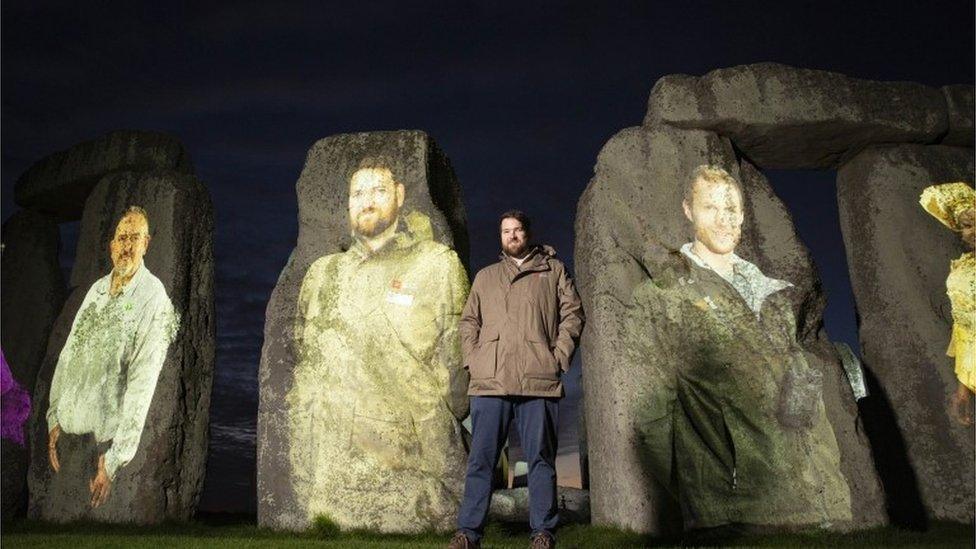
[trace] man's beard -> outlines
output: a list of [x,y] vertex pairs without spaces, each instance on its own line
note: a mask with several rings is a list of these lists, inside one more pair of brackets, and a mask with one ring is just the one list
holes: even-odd
[[[372,238],[382,233],[386,230],[397,220],[395,215],[387,217],[383,216],[379,211],[374,209],[361,212],[357,218],[353,227],[353,230],[356,234],[366,238]],[[360,220],[367,213],[373,213],[375,221],[370,222]]]
[[113,263],[113,271],[115,275],[125,278],[132,275],[137,270],[138,264],[134,257],[120,257]]
[[507,242],[503,246],[503,251],[511,257],[520,258],[523,256],[527,248],[527,244],[524,240],[520,243]]

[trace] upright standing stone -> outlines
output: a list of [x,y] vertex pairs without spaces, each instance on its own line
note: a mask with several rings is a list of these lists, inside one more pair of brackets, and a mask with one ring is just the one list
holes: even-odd
[[73,221],[81,218],[85,200],[96,184],[106,175],[113,172],[166,170],[191,175],[193,170],[189,155],[179,140],[172,136],[158,132],[119,130],[52,154],[36,162],[18,178],[14,189],[16,202],[22,206],[50,214],[64,221]]
[[[865,364],[889,404],[897,426],[890,440],[880,440],[879,461],[890,505],[896,511],[912,504],[905,499],[919,496],[925,512],[932,519],[971,522],[974,516],[974,428],[955,425],[946,412],[949,397],[957,385],[952,360],[946,355],[952,320],[945,284],[950,262],[963,252],[959,237],[929,216],[917,203],[922,190],[933,183],[964,181],[974,184],[973,149],[941,146],[900,145],[869,148],[843,165],[838,172],[838,203],[851,280],[860,321],[860,338]],[[907,468],[891,462],[899,457],[901,438],[907,453]]]
[[[3,245],[0,290],[0,311],[2,315],[2,348],[14,378],[26,391],[31,391],[44,356],[50,330],[64,302],[66,289],[58,260],[60,241],[58,226],[49,217],[30,210],[21,210],[12,215],[3,225],[2,236]],[[5,439],[2,442],[2,514],[5,519],[18,516],[26,510],[27,498],[27,449]]]
[[[192,176],[166,171],[144,173],[122,172],[104,177],[92,191],[85,204],[75,264],[71,278],[71,293],[54,327],[34,393],[30,474],[30,517],[56,521],[86,519],[109,522],[157,523],[166,520],[187,520],[193,516],[202,488],[206,457],[209,404],[214,355],[213,255],[212,246],[213,217],[209,196],[203,184]],[[180,318],[179,329],[166,354],[136,452],[131,461],[119,470],[106,503],[92,510],[86,478],[73,478],[65,463],[77,462],[94,471],[76,446],[58,444],[62,470],[55,474],[48,462],[46,416],[51,380],[78,309],[92,284],[112,270],[108,246],[120,216],[131,205],[141,206],[148,214],[151,238],[144,262],[149,271],[159,279]]]
[[656,122],[643,127],[626,129],[614,136],[601,151],[593,179],[579,202],[576,221],[578,281],[589,321],[583,336],[584,383],[590,467],[591,501],[594,522],[647,532],[665,532],[676,525],[677,507],[661,487],[654,485],[643,456],[637,428],[640,387],[656,384],[653,371],[629,371],[624,353],[634,342],[621,323],[634,288],[649,277],[658,277],[665,257],[692,238],[681,210],[683,184],[699,164],[718,164],[743,181],[747,221],[737,253],[760,267],[769,276],[789,280],[800,288],[794,307],[802,345],[821,360],[810,364],[825,375],[824,401],[841,451],[842,469],[853,491],[860,491],[852,503],[855,520],[867,526],[883,522],[878,482],[874,475],[867,446],[853,431],[856,414],[836,357],[822,333],[823,297],[808,253],[797,238],[788,214],[755,166],[737,160],[729,140],[707,131],[673,129]]
[[[363,332],[374,329],[385,335],[390,326],[400,326],[390,307],[421,320],[426,313],[411,306],[421,304],[430,297],[410,286],[429,283],[411,279],[412,268],[390,280],[383,278],[389,258],[378,251],[375,258],[352,239],[348,213],[350,178],[365,158],[384,159],[395,179],[405,187],[405,201],[399,211],[403,231],[390,245],[413,249],[415,244],[449,262],[455,248],[462,264],[467,262],[466,222],[458,185],[448,160],[423,131],[399,131],[339,135],[320,140],[310,150],[297,186],[300,225],[297,245],[282,272],[268,305],[260,374],[260,399],[258,425],[258,524],[279,529],[305,529],[319,513],[343,527],[395,531],[415,531],[450,528],[457,505],[457,472],[463,473],[464,452],[458,438],[436,438],[425,446],[416,442],[440,431],[445,418],[444,403],[433,403],[420,415],[404,412],[407,402],[388,402],[382,411],[372,405],[389,397],[375,393],[379,380],[369,372],[386,370],[390,394],[423,381],[423,372],[440,359],[426,355],[436,339],[456,337],[449,331],[434,332],[405,324],[408,330],[382,344],[348,331],[341,319],[324,320],[326,328],[308,331],[311,322],[299,310],[299,292],[306,277],[313,282],[306,284],[314,303],[316,318],[348,315],[358,307]],[[316,368],[338,368],[365,381],[358,395],[343,378],[318,386],[307,376]],[[383,364],[387,353],[398,353],[400,349],[414,349],[406,363],[417,361],[416,373],[399,373],[404,364]],[[401,420],[408,415],[417,426],[417,436],[404,438]],[[314,488],[319,485],[346,495],[344,504],[335,506],[327,502],[333,495]],[[445,401],[466,401],[466,387],[451,387]],[[316,345],[298,346],[298,324],[304,325],[303,340],[315,339]],[[330,448],[322,448],[321,440],[347,440]],[[316,391],[321,393],[305,406],[295,405]],[[335,484],[344,480],[365,483],[357,494],[357,486]],[[325,454],[335,455],[334,468],[322,461]],[[332,379],[336,372],[322,370],[318,379]],[[388,420],[385,430],[373,424],[381,417]],[[441,426],[431,431],[423,426],[428,420]],[[374,461],[388,460],[390,467],[377,468]],[[369,281],[375,276],[383,283],[382,289]],[[364,457],[356,462],[347,459],[358,452]],[[358,261],[361,277],[349,266]],[[350,402],[344,409],[335,407],[337,401]],[[304,430],[294,429],[301,421],[309,426]],[[431,475],[428,470],[444,471],[443,475]],[[370,327],[371,321],[390,322]],[[355,296],[346,289],[361,288]]]

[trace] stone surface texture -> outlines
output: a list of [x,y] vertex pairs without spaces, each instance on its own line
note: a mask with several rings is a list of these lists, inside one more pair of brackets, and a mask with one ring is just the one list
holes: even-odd
[[[262,526],[280,529],[301,529],[310,525],[312,508],[293,483],[304,473],[294,470],[290,457],[293,447],[305,442],[291,440],[289,400],[303,351],[297,348],[295,326],[299,320],[298,305],[299,291],[309,267],[319,258],[348,250],[353,243],[348,220],[349,178],[364,157],[382,157],[391,161],[393,174],[406,188],[406,197],[400,215],[416,212],[430,219],[433,241],[454,249],[463,265],[467,265],[468,247],[466,221],[458,184],[449,162],[430,137],[422,131],[395,131],[337,135],[317,141],[309,151],[304,168],[296,185],[299,209],[299,232],[297,244],[282,272],[268,304],[260,372],[260,398],[258,424],[258,522]],[[367,493],[348,502],[351,511],[338,518],[341,526],[349,527],[348,521],[361,520],[360,527],[390,531],[414,531],[451,528],[451,524],[431,516],[429,522],[415,517],[420,511],[414,506],[404,510],[400,521],[390,519],[381,509],[398,495],[375,490],[372,496]],[[458,448],[445,448],[434,451],[446,456],[457,455]],[[370,497],[375,500],[374,520],[368,520]],[[328,429],[335,424],[322,420],[321,428]]]
[[974,125],[974,110],[976,106],[974,102],[974,87],[969,85],[942,86],[941,90],[945,96],[948,112],[948,131],[939,144],[969,147],[974,147],[974,132],[976,132],[976,125]]
[[[31,392],[36,376],[44,357],[48,336],[66,297],[66,286],[58,261],[60,239],[58,227],[50,217],[30,210],[22,210],[15,213],[3,224],[2,233],[3,250],[0,271],[0,310],[2,330],[2,348],[14,378],[26,391]],[[5,519],[22,515],[27,509],[27,449],[5,439],[2,442],[2,514]]]
[[[209,194],[201,182],[192,176],[171,171],[149,172],[120,172],[105,176],[91,192],[85,204],[75,263],[70,280],[71,292],[52,331],[34,393],[31,448],[29,517],[60,522],[76,520],[144,524],[191,519],[202,490],[207,450],[210,394],[213,374],[215,337],[213,280],[213,214]],[[131,205],[139,205],[148,212],[151,239],[144,263],[163,285],[181,320],[179,330],[163,365],[135,457],[119,471],[106,504],[92,510],[86,478],[67,478],[64,471],[55,475],[48,464],[46,415],[50,383],[61,351],[78,308],[92,283],[112,270],[108,247],[120,215]],[[71,453],[82,449],[59,443],[62,465]]]
[[[974,517],[974,430],[952,423],[946,411],[949,396],[957,386],[952,360],[946,355],[952,319],[945,284],[950,262],[964,251],[958,235],[945,228],[920,207],[917,201],[924,187],[941,182],[963,181],[974,184],[973,149],[941,146],[901,145],[869,148],[843,165],[838,172],[838,202],[850,276],[858,310],[861,347],[866,368],[875,379],[890,406],[907,453],[910,473],[885,479],[889,494],[915,481],[925,511],[931,519],[971,522]],[[887,440],[884,448],[877,448],[878,453],[896,448]]]
[[167,170],[192,175],[193,169],[188,153],[179,140],[172,136],[158,132],[119,130],[52,154],[36,162],[18,178],[14,188],[15,200],[19,205],[54,215],[61,221],[73,221],[81,218],[85,200],[94,187],[104,176],[113,172]]
[[802,290],[794,306],[803,346],[821,359],[815,366],[825,377],[824,401],[841,453],[842,469],[852,490],[854,520],[869,526],[883,521],[880,490],[865,440],[855,432],[855,406],[838,360],[821,329],[824,298],[807,249],[799,241],[786,210],[755,166],[737,159],[730,140],[708,131],[677,129],[660,123],[625,129],[609,140],[598,157],[595,174],[579,202],[575,226],[577,279],[589,321],[583,335],[583,370],[589,455],[592,521],[643,532],[665,533],[681,525],[677,506],[662,488],[654,485],[640,457],[635,401],[641,386],[654,382],[621,367],[626,363],[625,351],[631,344],[621,322],[634,288],[659,270],[666,255],[692,239],[691,229],[681,212],[682,184],[699,164],[720,164],[743,182],[747,220],[743,227],[743,240],[735,252],[759,266],[768,276],[790,280]]
[[749,160],[764,168],[833,168],[860,149],[873,143],[935,143],[951,128],[945,99],[939,89],[909,82],[879,82],[852,78],[838,73],[798,68],[772,63],[761,63],[714,70],[700,77],[681,75],[666,75],[656,83],[650,95],[645,124],[660,121],[679,128],[712,130],[730,139]]

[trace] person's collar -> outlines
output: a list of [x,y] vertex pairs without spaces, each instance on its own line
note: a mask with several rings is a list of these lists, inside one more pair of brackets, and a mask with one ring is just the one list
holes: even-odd
[[[760,303],[767,297],[779,291],[794,286],[789,281],[768,277],[754,264],[732,253],[732,275],[738,274],[744,277],[754,287],[759,288],[761,292]],[[681,246],[681,252],[696,265],[704,269],[710,270],[731,284],[733,280],[724,276],[702,260],[693,250],[693,241]]]
[[394,250],[402,248],[410,244],[413,240],[405,229],[399,216],[396,221],[383,232],[392,231],[393,235],[379,248],[373,251],[367,244],[366,239],[353,232],[353,244],[350,250],[363,258],[390,250]]
[[521,258],[517,258],[508,254],[503,251],[503,255],[510,260],[515,263],[516,266],[521,267],[524,263],[530,259],[530,253],[524,254]]
[[[145,278],[148,270],[143,259],[136,272],[128,282],[123,286],[119,296],[130,296]],[[101,294],[107,294],[110,292],[112,277],[114,271],[111,271],[96,284],[96,291]]]
[[[684,244],[680,249],[681,252],[698,266],[707,269],[717,272],[700,257],[694,250],[694,241]],[[748,263],[733,252],[732,251],[730,264],[732,265],[733,269],[741,263]]]

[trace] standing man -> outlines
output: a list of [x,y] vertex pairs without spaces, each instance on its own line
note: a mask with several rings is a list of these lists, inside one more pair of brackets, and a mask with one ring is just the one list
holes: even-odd
[[502,214],[500,230],[502,250],[500,261],[481,270],[476,276],[460,320],[460,330],[465,365],[470,374],[469,390],[473,435],[468,461],[463,502],[458,517],[458,530],[448,546],[453,549],[479,547],[491,497],[492,471],[508,435],[509,425],[514,419],[529,466],[530,524],[532,531],[532,548],[551,548],[556,544],[553,535],[557,520],[555,456],[557,447],[558,399],[564,394],[559,376],[568,369],[583,326],[583,314],[579,297],[563,263],[555,258],[555,251],[549,246],[529,245],[530,220],[522,211],[512,210]]
[[[106,501],[118,472],[135,456],[160,373],[169,347],[178,327],[178,318],[161,282],[142,262],[150,241],[148,216],[142,208],[131,205],[120,219],[109,247],[113,270],[90,287],[74,319],[67,341],[61,351],[51,384],[47,414],[49,463],[55,474],[87,477],[91,507],[98,507]],[[69,453],[63,468],[59,454],[59,443],[76,451]],[[62,482],[81,482],[77,477]],[[74,458],[84,454],[85,463]]]

